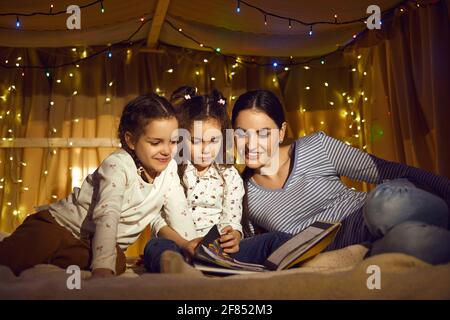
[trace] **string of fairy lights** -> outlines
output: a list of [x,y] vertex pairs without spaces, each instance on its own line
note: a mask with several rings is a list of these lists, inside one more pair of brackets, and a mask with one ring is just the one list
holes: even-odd
[[[126,50],[125,59],[129,62],[135,49],[139,50],[140,43],[134,43],[133,38],[145,25],[152,21],[151,17],[144,16],[137,19],[139,24],[135,31],[127,38],[98,50],[88,53],[89,49],[76,47],[68,48],[71,57],[75,57],[73,60],[55,65],[31,65],[26,63],[21,55],[14,58],[4,59],[0,62],[0,67],[7,69],[16,69],[23,80],[26,76],[26,71],[30,69],[42,70],[45,77],[50,83],[50,92],[48,108],[49,116],[56,103],[53,99],[53,86],[63,85],[63,78],[73,79],[80,76],[82,66],[87,60],[102,56],[109,61],[115,57],[115,52],[119,50]],[[293,68],[301,68],[310,73],[312,68],[318,68],[326,64],[327,58],[341,51],[358,39],[358,34],[353,36],[349,42],[335,50],[324,55],[307,59],[301,59],[291,56],[287,58],[274,59],[268,62],[262,62],[247,58],[223,53],[220,47],[211,46],[197,39],[167,19],[163,22],[169,27],[199,46],[201,50],[221,56],[232,62],[226,72],[226,76],[231,80],[236,76],[239,68],[252,66],[273,68],[275,75],[272,79],[274,86],[278,86],[277,73],[288,72]],[[345,142],[366,149],[363,131],[366,121],[363,117],[363,103],[370,101],[367,95],[364,91],[357,92],[341,92],[338,100],[348,104],[340,113],[352,135],[352,139]],[[0,164],[9,166],[10,177],[0,177],[0,189],[16,190],[14,198],[3,203],[2,212],[6,209],[19,218],[26,212],[20,210],[18,192],[27,192],[31,188],[27,186],[22,186],[23,180],[20,176],[21,168],[27,167],[27,163],[22,161],[11,152],[8,156],[5,152],[6,163],[0,160]],[[293,18],[280,16],[250,4],[245,1],[238,1],[236,11],[238,15],[244,6],[263,13],[266,25],[269,19],[287,19],[291,29],[295,23],[310,26],[321,24],[344,24],[360,22],[364,20],[348,21],[339,21],[336,14],[333,21],[324,21],[306,22]],[[1,109],[0,114],[0,119],[7,133],[1,140],[11,142],[15,140],[14,124],[20,124],[22,120],[21,110]],[[48,12],[20,13],[0,13],[0,16],[17,16],[16,28],[24,30],[22,22],[24,17],[36,15],[47,15],[52,16],[66,13],[66,11],[54,11],[55,7],[52,3]],[[0,103],[14,105],[14,97],[17,93],[16,85],[12,82],[0,98]],[[113,96],[109,93],[118,81],[111,78],[106,80],[106,90],[105,103],[112,103]],[[195,65],[205,67],[195,68],[195,76],[206,75],[206,64],[210,62],[206,56],[202,61],[196,61]],[[394,12],[406,13],[405,1],[400,5],[384,12],[383,19]],[[92,2],[79,7],[83,8],[99,5],[101,14],[105,13],[105,0]],[[349,72],[365,77],[368,73],[355,65],[350,68]],[[65,77],[58,76],[55,71],[62,68],[68,69]],[[58,130],[50,125],[49,138],[57,136]],[[79,94],[80,88],[71,88],[71,99]],[[47,158],[42,174],[44,176],[49,175]],[[306,106],[300,106],[298,110],[303,117],[307,111]],[[329,100],[328,104],[332,109],[336,107],[338,101]],[[155,92],[165,96],[165,90],[156,86]],[[214,83],[216,76],[208,73],[208,80]],[[175,73],[175,67],[170,67],[165,71],[170,74]],[[312,90],[311,84],[303,88],[306,93]],[[56,155],[57,151],[54,147],[47,156]],[[50,194],[49,199],[54,200],[58,198],[56,194]],[[363,56],[359,55],[355,57],[356,64],[361,60]],[[330,81],[323,81],[323,86],[328,89]],[[319,129],[323,129],[326,123],[322,120]],[[236,96],[231,95],[229,100],[235,100]],[[73,119],[76,124],[81,119]],[[417,2],[416,7],[421,7]]]

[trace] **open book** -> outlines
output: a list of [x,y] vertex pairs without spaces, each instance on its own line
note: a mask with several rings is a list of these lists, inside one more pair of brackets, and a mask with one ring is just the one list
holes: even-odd
[[228,254],[223,251],[219,244],[220,233],[217,226],[212,227],[196,250],[193,262],[195,268],[207,273],[224,274],[242,274],[267,271],[288,269],[297,266],[321,252],[333,241],[341,225],[340,223],[328,222],[315,222],[283,244],[269,256],[263,265],[246,263],[234,259]]

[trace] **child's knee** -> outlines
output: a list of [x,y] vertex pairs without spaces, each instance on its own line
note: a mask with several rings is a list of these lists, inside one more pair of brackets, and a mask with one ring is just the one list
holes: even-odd
[[148,272],[160,272],[160,262],[163,251],[170,251],[181,252],[181,250],[175,242],[171,240],[163,238],[152,238],[146,245],[144,249],[144,265]]
[[144,255],[145,255],[157,250],[159,251],[164,250],[171,250],[169,249],[176,250],[178,248],[175,242],[171,240],[164,238],[161,237],[157,238],[153,238],[149,240],[144,249]]

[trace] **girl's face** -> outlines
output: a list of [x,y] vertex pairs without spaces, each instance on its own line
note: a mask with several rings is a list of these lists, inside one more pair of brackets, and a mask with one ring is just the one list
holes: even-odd
[[221,150],[222,140],[221,124],[215,119],[211,118],[205,121],[195,121],[190,129],[191,140],[189,144],[190,146],[190,150],[191,160],[196,167],[201,168],[209,167],[213,162]]
[[146,171],[149,172],[155,171],[160,172],[166,168],[173,156],[178,142],[178,121],[173,117],[165,119],[159,119],[151,120],[144,128],[143,132],[136,141],[130,132],[126,132],[125,139],[130,149],[134,151],[137,157]]
[[259,169],[268,166],[271,162],[273,157],[278,155],[279,144],[283,141],[287,123],[283,123],[281,130],[277,125],[267,114],[257,109],[247,109],[240,112],[235,121],[235,137],[238,154],[241,159],[245,159],[245,165],[252,169]]

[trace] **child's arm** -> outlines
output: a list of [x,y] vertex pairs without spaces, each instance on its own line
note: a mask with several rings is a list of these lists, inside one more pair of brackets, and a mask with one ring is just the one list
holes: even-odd
[[158,237],[163,237],[170,240],[174,241],[177,245],[186,251],[192,256],[194,256],[195,249],[198,245],[203,239],[203,237],[201,237],[195,238],[189,241],[180,236],[177,232],[170,227],[166,225],[160,229],[158,233]]
[[155,234],[159,234],[160,229],[167,224],[181,236],[187,240],[191,240],[197,237],[197,233],[190,210],[189,211],[187,200],[183,188],[180,183],[179,177],[178,177],[176,164],[174,161],[174,165],[171,169],[173,170],[169,174],[172,179],[171,183],[164,197],[164,204],[162,210],[162,214],[165,220],[165,222],[154,223],[155,228],[154,229]]
[[95,224],[95,232],[91,243],[92,257],[92,262],[91,266],[93,276],[98,275],[114,274],[116,265],[116,253],[117,227],[120,219],[124,190],[127,183],[127,178],[125,168],[121,166],[120,161],[113,158],[107,158],[101,165],[93,175],[94,183],[94,192],[97,202],[93,210],[92,219]]
[[221,214],[219,227],[222,234],[220,240],[221,246],[226,253],[235,253],[239,251],[239,244],[243,236],[241,221],[242,215],[242,202],[245,191],[242,179],[235,167],[230,167],[225,170],[223,177],[225,181],[224,188],[224,193],[222,213]]
[[224,170],[223,177],[225,181],[224,185],[223,206],[222,213],[221,213],[219,230],[223,230],[227,226],[231,226],[233,230],[239,231],[241,235],[243,234],[241,222],[242,216],[242,203],[245,192],[242,179],[235,167],[231,167]]

